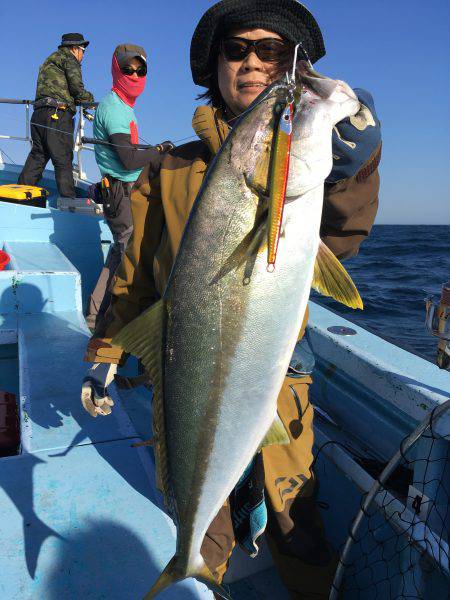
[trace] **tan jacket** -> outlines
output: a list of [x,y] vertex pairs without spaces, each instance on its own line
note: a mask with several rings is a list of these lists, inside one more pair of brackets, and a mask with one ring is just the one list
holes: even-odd
[[[207,106],[201,106],[196,110],[193,120],[193,127],[200,139],[177,148],[164,158],[159,176],[149,180],[149,169],[145,168],[134,186],[131,196],[134,231],[121,264],[113,280],[112,302],[104,321],[98,325],[93,337],[89,342],[85,361],[120,363],[124,356],[120,348],[110,346],[111,338],[124,326],[152,304],[162,295],[191,209],[212,158],[217,152],[229,132],[229,127],[223,119],[220,111]],[[381,153],[381,145],[375,151],[356,176],[325,187],[324,204],[321,231],[322,239],[338,257],[345,258],[356,254],[361,243],[370,232],[378,207],[379,176],[377,169]]]

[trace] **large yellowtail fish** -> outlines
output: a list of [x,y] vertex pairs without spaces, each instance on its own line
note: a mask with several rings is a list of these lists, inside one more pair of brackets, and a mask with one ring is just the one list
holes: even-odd
[[275,269],[267,269],[267,226],[271,179],[269,175],[275,130],[286,103],[288,84],[280,80],[267,89],[239,119],[211,166],[192,209],[163,299],[123,329],[112,342],[141,358],[154,383],[154,440],[159,482],[169,511],[177,526],[177,551],[146,597],[152,598],[172,583],[192,576],[226,599],[228,594],[216,583],[199,552],[205,532],[258,449],[265,443],[289,443],[288,435],[277,413],[277,400],[302,323],[312,283],[322,291],[356,308],[362,304],[354,285],[333,255],[320,244],[319,231],[322,209],[324,180],[332,168],[331,130],[338,121],[357,112],[359,105],[354,92],[343,82],[330,80],[308,69],[305,62],[294,98],[289,171]]

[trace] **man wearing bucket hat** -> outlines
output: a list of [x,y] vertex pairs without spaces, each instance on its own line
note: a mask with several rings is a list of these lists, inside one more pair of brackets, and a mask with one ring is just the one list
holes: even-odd
[[111,145],[95,145],[95,157],[102,176],[100,194],[106,220],[113,236],[114,241],[110,248],[106,262],[90,299],[88,313],[86,318],[88,326],[93,328],[97,320],[101,319],[110,302],[109,286],[132,232],[133,224],[130,205],[130,194],[132,186],[139,176],[144,165],[148,165],[151,173],[155,176],[159,171],[163,153],[174,147],[169,141],[152,148],[143,150],[136,147],[139,143],[137,123],[134,107],[137,99],[143,92],[146,84],[147,66],[147,54],[141,46],[130,44],[119,44],[113,53],[111,70],[113,82],[112,89],[98,105],[93,125],[94,137]]
[[53,52],[42,64],[39,71],[33,115],[31,121],[32,148],[18,180],[19,185],[36,185],[39,181],[50,158],[54,166],[57,186],[60,197],[76,197],[72,171],[73,149],[73,120],[76,110],[76,104],[95,101],[93,95],[85,89],[82,81],[81,64],[86,49],[89,43],[80,33],[68,33],[62,35],[62,39],[57,51]]
[[[325,48],[320,28],[311,13],[296,0],[221,0],[205,13],[195,29],[191,45],[191,69],[194,82],[206,88],[207,105],[197,108],[193,120],[193,127],[200,139],[179,147],[164,158],[158,178],[153,176],[149,168],[144,169],[134,188],[131,198],[134,221],[134,232],[114,281],[111,304],[102,329],[98,328],[89,343],[85,360],[95,362],[90,374],[96,383],[90,390],[84,389],[83,405],[95,416],[109,414],[112,403],[106,389],[124,358],[121,348],[112,346],[111,339],[124,326],[159,299],[165,288],[185,224],[208,167],[229,132],[233,122],[267,86],[286,72],[286,57],[292,65],[295,44],[300,43],[312,63],[324,56]],[[268,516],[266,537],[280,575],[292,598],[305,599],[327,599],[335,567],[334,557],[326,540],[316,502],[317,485],[313,469],[313,410],[307,398],[314,361],[305,339],[306,315],[293,358],[278,400],[278,413],[290,433],[290,444],[286,446],[267,446],[256,457],[251,469],[212,522],[202,544],[202,554],[207,565],[220,583],[227,568],[229,558],[236,541],[253,555],[258,535],[263,528],[259,518],[256,531],[248,507],[256,508],[264,499]],[[356,254],[361,243],[369,233],[377,211],[379,184],[378,166],[381,154],[380,128],[370,93],[356,89],[362,107],[357,115],[338,124],[333,134],[333,168],[326,182],[321,231],[322,239],[338,257],[345,258]]]

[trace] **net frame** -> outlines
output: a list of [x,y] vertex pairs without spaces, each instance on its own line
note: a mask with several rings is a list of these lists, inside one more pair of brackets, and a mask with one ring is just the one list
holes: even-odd
[[[354,593],[350,596],[366,599],[379,598],[422,598],[423,581],[416,581],[414,569],[418,565],[419,580],[422,572],[437,570],[446,578],[450,595],[449,540],[450,503],[449,458],[450,424],[446,417],[450,417],[450,399],[430,412],[414,431],[403,440],[400,447],[363,497],[360,508],[352,524],[346,541],[342,549],[329,598],[336,600],[345,592]],[[389,490],[388,481],[398,467],[404,463],[414,466],[414,486],[418,486],[419,492],[415,497],[404,503]],[[378,595],[378,585],[385,582],[389,585],[389,561],[404,557],[409,553],[410,569],[402,570],[394,576],[402,575],[405,584],[400,594],[391,589],[387,597],[385,589],[382,596]],[[355,578],[366,569],[371,578],[367,586],[347,588],[345,584],[346,576]],[[368,540],[373,542],[372,547],[365,550],[358,558],[364,567],[356,571],[356,561],[350,562],[350,556],[356,545],[368,545]],[[380,527],[370,528],[370,520],[381,516],[392,532],[392,540],[382,536]],[[377,582],[373,580],[375,564],[386,562],[386,577]],[[395,540],[395,554],[388,559],[384,554],[384,543]],[[444,496],[442,506],[446,505],[444,512],[436,509],[437,496]],[[368,533],[358,538],[363,523],[367,525]],[[374,556],[379,551],[382,558],[370,563],[370,556]],[[423,510],[422,502],[426,497],[427,511]],[[430,490],[435,492],[435,497],[425,495]],[[403,546],[398,547],[398,540],[406,540]],[[416,453],[419,457],[411,459],[411,451]],[[371,594],[375,587],[375,597]]]

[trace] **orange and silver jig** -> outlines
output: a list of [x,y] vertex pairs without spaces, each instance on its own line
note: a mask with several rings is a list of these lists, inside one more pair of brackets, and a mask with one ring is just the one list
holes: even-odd
[[269,211],[268,218],[268,236],[267,240],[268,246],[268,270],[274,270],[281,229],[285,200],[289,169],[292,130],[293,108],[293,102],[288,101],[284,109],[282,110],[274,141],[274,145],[270,173]]
[[282,112],[274,138],[274,144],[270,172],[269,210],[267,243],[268,247],[268,263],[267,270],[274,271],[281,229],[289,170],[293,115],[294,111],[294,93],[296,85],[296,68],[299,48],[303,53],[307,61],[311,65],[307,54],[300,43],[295,46],[292,74],[286,73],[289,90],[289,94]]

